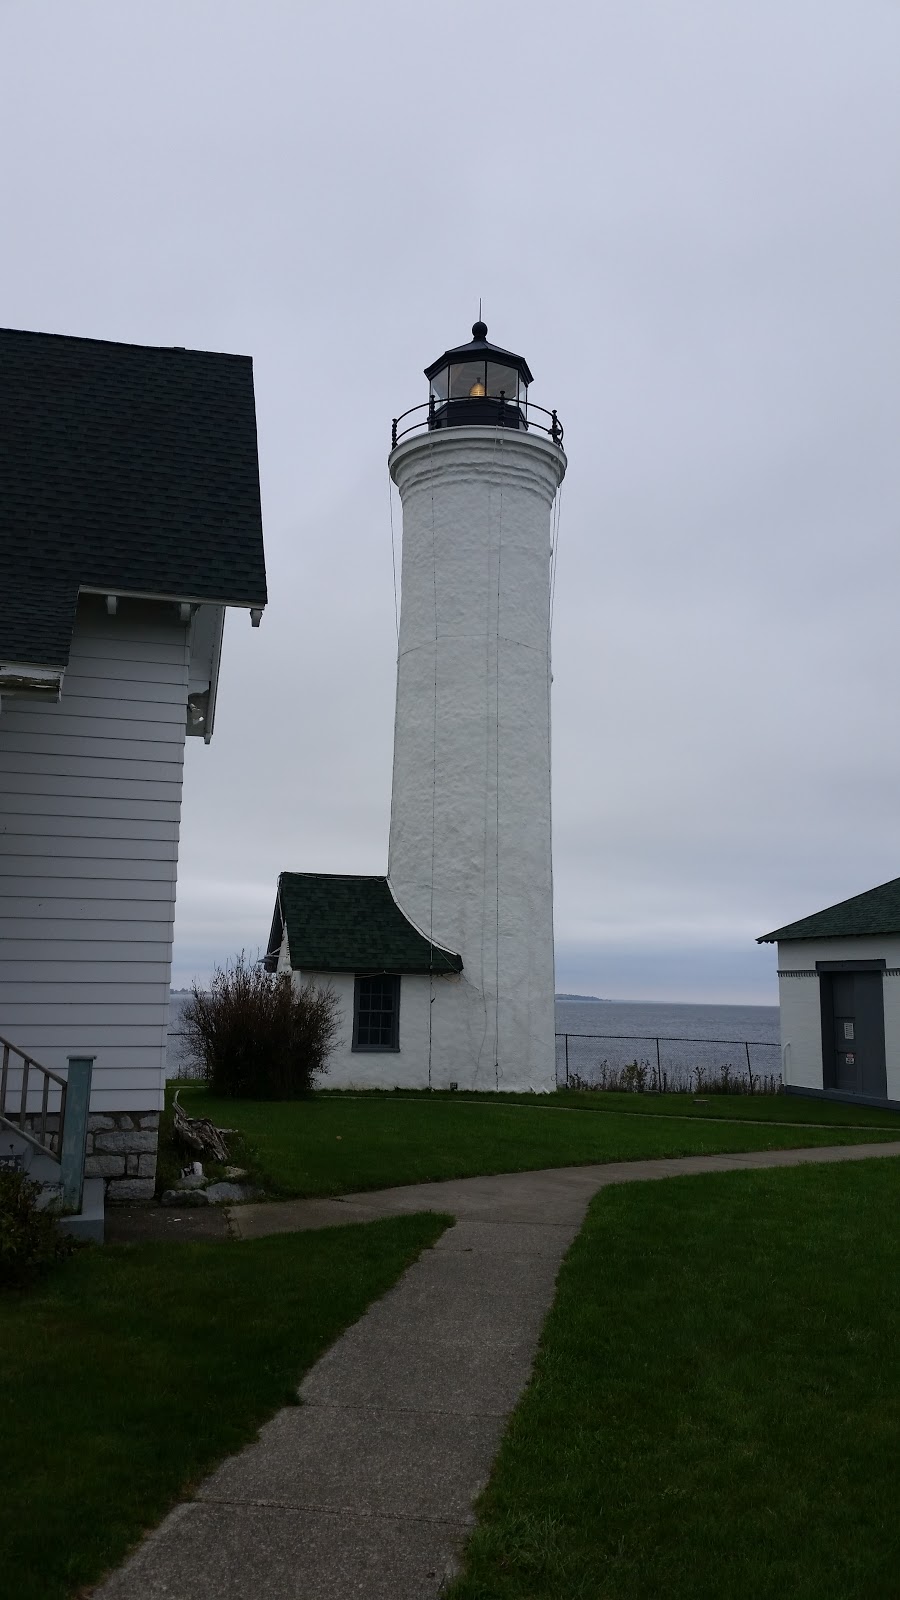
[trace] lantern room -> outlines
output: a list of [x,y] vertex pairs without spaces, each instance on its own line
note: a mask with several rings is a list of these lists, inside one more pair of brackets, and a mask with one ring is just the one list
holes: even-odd
[[424,370],[430,382],[429,409],[429,428],[478,425],[517,428],[527,427],[527,389],[532,380],[532,374],[524,358],[487,342],[487,324],[479,320],[473,325],[471,341],[449,350]]

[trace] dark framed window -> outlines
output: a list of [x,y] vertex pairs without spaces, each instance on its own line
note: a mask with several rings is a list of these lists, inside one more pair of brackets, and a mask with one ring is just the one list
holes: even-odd
[[360,1051],[395,1051],[399,1049],[400,976],[380,974],[376,976],[357,976],[355,980],[353,1033],[352,1049]]

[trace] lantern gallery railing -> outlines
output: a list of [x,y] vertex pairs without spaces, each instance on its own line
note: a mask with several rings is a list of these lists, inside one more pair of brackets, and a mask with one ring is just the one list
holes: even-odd
[[[392,421],[392,449],[403,438],[420,431],[432,431],[451,426],[492,426],[526,430],[537,429],[548,435],[555,444],[562,445],[563,429],[555,410],[548,410],[529,401],[508,400],[502,393],[499,397],[483,396],[474,398],[470,395],[442,399],[432,394],[427,401],[406,411]],[[401,428],[402,423],[412,416],[416,419]]]

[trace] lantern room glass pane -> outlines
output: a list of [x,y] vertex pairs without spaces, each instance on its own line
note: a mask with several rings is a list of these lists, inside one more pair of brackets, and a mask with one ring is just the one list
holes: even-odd
[[448,394],[449,368],[444,368],[435,375],[431,381],[431,392],[438,401],[446,401]]
[[508,402],[514,403],[518,402],[519,390],[519,375],[517,369],[493,363],[487,363],[487,393],[489,397],[499,398],[502,392]]
[[476,398],[485,395],[485,361],[479,361],[456,364],[450,367],[450,399]]

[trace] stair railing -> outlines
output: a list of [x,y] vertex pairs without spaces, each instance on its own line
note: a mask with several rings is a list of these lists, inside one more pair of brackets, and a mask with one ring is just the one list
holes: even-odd
[[[82,1203],[87,1128],[93,1057],[69,1057],[68,1077],[64,1078],[41,1065],[25,1051],[0,1036],[2,1059],[0,1063],[0,1123],[58,1165],[61,1203],[64,1211],[79,1213]],[[58,1131],[55,1135],[47,1128],[50,1116],[58,1116]]]

